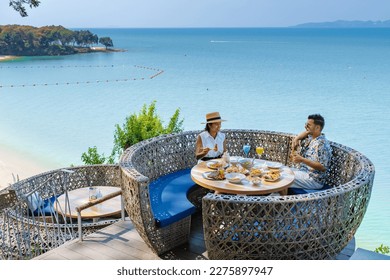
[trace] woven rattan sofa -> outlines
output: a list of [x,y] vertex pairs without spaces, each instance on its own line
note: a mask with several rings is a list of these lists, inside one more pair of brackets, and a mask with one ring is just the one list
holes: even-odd
[[[206,247],[209,259],[332,259],[342,250],[353,237],[362,220],[368,205],[374,176],[374,168],[371,162],[358,152],[333,142],[333,157],[328,182],[332,189],[301,195],[277,196],[245,196],[208,194],[203,199],[202,213]],[[196,163],[194,153],[196,137],[201,131],[190,131],[182,133],[157,137],[138,143],[125,151],[120,161],[122,174],[125,208],[141,237],[157,254],[161,254],[187,241],[190,229],[191,215],[165,227],[158,227],[151,205],[149,185],[162,176],[193,167]],[[227,149],[231,155],[242,155],[242,145],[248,143],[253,147],[260,144],[265,148],[264,159],[278,161],[291,166],[290,155],[293,134],[254,130],[223,130],[227,138]],[[252,149],[251,157],[255,156]]]
[[[70,210],[66,208],[54,210],[55,198],[69,191],[83,187],[92,186],[104,186],[121,187],[122,180],[119,165],[90,165],[88,166],[72,167],[64,169],[57,169],[33,176],[13,184],[6,189],[0,192],[0,259],[28,259],[34,257],[59,246],[67,241],[78,238],[78,224],[70,219],[65,219]],[[119,218],[113,217],[114,218],[101,219],[97,221],[85,220],[82,225],[82,233],[88,234],[119,220]],[[37,211],[31,210],[31,200],[29,200],[33,195],[38,197],[48,204],[45,208],[41,208]],[[52,208],[47,212],[46,208]]]
[[[331,143],[333,150],[333,155],[327,181],[327,185],[332,187],[329,189],[306,194],[282,196],[238,196],[209,194],[203,198],[203,222],[206,246],[209,259],[334,259],[353,237],[363,218],[367,208],[370,197],[375,173],[373,164],[362,154],[352,149],[336,143]],[[273,148],[278,146],[272,133],[268,135],[268,142]],[[288,156],[278,155],[280,159],[285,158],[284,164],[292,166]]]

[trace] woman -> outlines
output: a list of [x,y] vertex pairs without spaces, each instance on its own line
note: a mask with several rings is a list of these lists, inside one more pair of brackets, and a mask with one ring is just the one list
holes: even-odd
[[197,160],[208,160],[217,158],[221,158],[222,154],[226,151],[225,134],[220,132],[221,126],[221,122],[226,120],[221,119],[219,112],[214,112],[206,114],[206,121],[205,131],[199,134],[197,138],[195,155]]

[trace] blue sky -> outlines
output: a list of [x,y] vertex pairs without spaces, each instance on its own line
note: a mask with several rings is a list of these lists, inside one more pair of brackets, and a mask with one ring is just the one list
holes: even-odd
[[384,0],[253,0],[109,0],[96,0],[92,1],[74,0],[41,0],[41,6],[28,11],[30,16],[22,19],[18,13],[8,6],[9,0],[0,0],[0,25],[9,24],[22,24],[38,26],[51,25],[62,25],[69,28],[74,27],[203,27],[285,27],[307,22],[317,22],[341,20],[390,20],[390,0]]

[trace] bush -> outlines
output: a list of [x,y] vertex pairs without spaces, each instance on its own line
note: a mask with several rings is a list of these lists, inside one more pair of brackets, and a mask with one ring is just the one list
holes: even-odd
[[141,141],[164,134],[183,132],[182,124],[184,120],[179,120],[180,109],[177,109],[171,118],[169,124],[165,127],[164,127],[160,117],[156,113],[156,101],[154,101],[148,106],[144,105],[141,111],[138,115],[134,113],[130,116],[126,118],[125,122],[122,126],[116,125],[116,130],[114,134],[114,143],[113,154],[119,155],[127,148]]
[[105,164],[103,163],[113,164],[114,162],[114,155],[112,155],[109,157],[105,157],[104,154],[100,155],[99,154],[95,145],[93,148],[89,147],[87,152],[82,154],[81,158],[84,163],[85,164],[89,165],[98,164]]
[[116,123],[114,135],[114,146],[111,154],[108,158],[103,155],[105,154],[99,155],[96,146],[92,148],[89,148],[87,153],[83,153],[81,158],[84,164],[93,164],[114,163],[115,159],[119,157],[125,149],[141,141],[164,134],[183,132],[183,120],[179,120],[180,113],[180,109],[177,109],[170,119],[168,125],[164,127],[161,118],[156,113],[156,101],[154,101],[147,107],[145,103],[139,114],[134,113],[125,119],[125,123],[121,126]]
[[390,247],[388,246],[384,246],[382,243],[379,247],[374,250],[377,253],[385,254],[389,254],[390,252]]

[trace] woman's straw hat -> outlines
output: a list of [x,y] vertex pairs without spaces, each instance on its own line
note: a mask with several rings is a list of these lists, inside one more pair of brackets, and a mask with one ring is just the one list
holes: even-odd
[[206,122],[201,123],[204,124],[209,123],[213,123],[225,121],[227,120],[222,120],[220,116],[219,112],[214,112],[206,114]]

